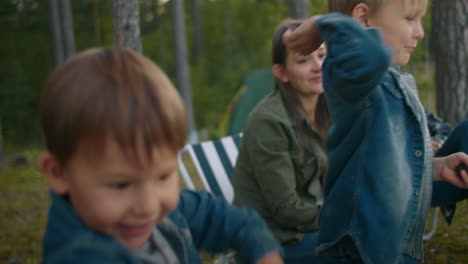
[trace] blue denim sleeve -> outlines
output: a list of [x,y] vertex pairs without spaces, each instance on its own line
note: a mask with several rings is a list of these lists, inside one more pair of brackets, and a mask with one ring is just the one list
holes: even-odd
[[238,207],[231,205],[221,198],[215,196],[205,191],[193,192],[195,191],[182,190],[178,209],[187,221],[194,242],[197,248],[210,252],[217,253],[231,249],[235,250],[243,263],[254,263],[269,253],[276,252],[281,252],[281,247],[278,241],[274,237],[263,220],[253,209]]
[[392,55],[392,51],[390,47],[386,45],[379,30],[375,28],[366,29],[360,22],[346,15],[336,13],[332,13],[321,17],[314,21],[316,25],[321,40],[325,42],[327,46],[327,57],[322,67],[324,87],[327,92],[339,97],[348,102],[356,102],[363,99],[375,88],[391,65]]

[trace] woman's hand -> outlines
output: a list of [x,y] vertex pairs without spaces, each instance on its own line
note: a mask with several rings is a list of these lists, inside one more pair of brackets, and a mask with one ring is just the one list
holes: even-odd
[[459,152],[448,156],[440,158],[434,158],[434,180],[444,180],[449,182],[458,187],[463,188],[468,188],[468,169],[467,171],[468,163],[468,155],[461,152]]

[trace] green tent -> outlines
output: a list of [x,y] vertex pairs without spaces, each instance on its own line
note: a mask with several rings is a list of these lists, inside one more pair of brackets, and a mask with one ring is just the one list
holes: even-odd
[[250,73],[242,80],[238,90],[230,104],[228,106],[228,110],[223,119],[220,129],[220,135],[232,135],[240,133],[243,129],[250,113],[259,101],[274,89],[274,77],[270,69],[259,69]]

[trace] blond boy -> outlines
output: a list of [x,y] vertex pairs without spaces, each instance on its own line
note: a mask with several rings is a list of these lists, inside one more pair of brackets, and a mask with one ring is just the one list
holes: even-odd
[[308,55],[324,41],[327,45],[328,53],[323,66],[325,92],[333,123],[328,136],[328,151],[330,167],[325,184],[325,201],[321,213],[317,251],[331,258],[327,263],[414,263],[423,259],[422,238],[431,201],[432,185],[433,180],[444,180],[462,188],[468,188],[468,173],[463,169],[459,174],[456,169],[468,162],[468,156],[461,152],[442,158],[434,158],[424,110],[418,98],[415,80],[409,75],[401,72],[398,67],[407,64],[413,51],[424,34],[421,20],[426,11],[427,0],[328,0],[329,9],[346,15],[335,13],[311,19],[293,32],[286,32],[284,40],[289,48]]

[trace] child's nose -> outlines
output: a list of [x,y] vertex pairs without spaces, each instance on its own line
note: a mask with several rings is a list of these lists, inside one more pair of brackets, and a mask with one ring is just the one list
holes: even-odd
[[415,30],[415,34],[414,32],[416,38],[418,39],[422,39],[424,36],[424,29],[422,24],[420,23],[416,26]]
[[157,193],[154,189],[146,187],[142,188],[140,189],[142,190],[137,191],[136,198],[133,207],[133,211],[137,216],[144,217],[149,217],[156,213],[156,211],[158,211],[160,206],[158,201],[159,201]]

